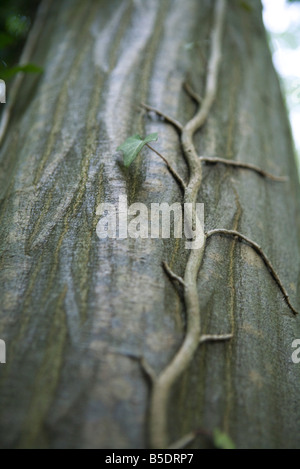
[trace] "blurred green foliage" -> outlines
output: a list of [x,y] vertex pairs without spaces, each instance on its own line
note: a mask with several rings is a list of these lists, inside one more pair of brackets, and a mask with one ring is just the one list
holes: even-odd
[[40,73],[44,70],[42,68],[37,66],[33,64],[27,64],[20,66],[16,66],[8,68],[2,72],[1,76],[4,80],[8,80],[14,76],[19,72],[28,73]]
[[214,430],[213,435],[213,439],[215,448],[220,449],[235,449],[235,446],[232,440],[228,434],[224,432],[217,428],[217,429]]
[[18,61],[29,31],[33,21],[36,10],[41,0],[1,0],[0,7],[0,78],[7,80],[14,76],[18,71],[23,71],[29,73],[42,71],[41,69],[31,64],[21,67],[18,66]]

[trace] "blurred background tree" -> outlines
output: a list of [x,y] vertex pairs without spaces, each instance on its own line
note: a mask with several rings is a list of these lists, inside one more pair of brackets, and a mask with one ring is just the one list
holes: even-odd
[[300,134],[299,130],[300,126],[300,0],[263,0],[263,19],[269,35],[269,41],[275,67],[278,72],[290,119],[298,160],[298,168],[300,160]]

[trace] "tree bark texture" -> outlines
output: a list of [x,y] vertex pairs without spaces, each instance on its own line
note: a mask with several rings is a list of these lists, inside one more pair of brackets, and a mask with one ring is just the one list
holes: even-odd
[[[147,148],[127,170],[116,147],[132,134],[160,133],[156,147],[185,179],[187,171],[175,129],[161,119],[141,111],[139,104],[144,101],[185,124],[195,113],[195,104],[181,86],[187,80],[201,96],[206,78],[214,4],[213,0],[86,0],[65,0],[51,3],[48,16],[31,61],[45,68],[40,78],[25,77],[0,154],[0,285],[1,291],[0,336],[7,344],[7,363],[0,366],[0,444],[2,448],[145,448],[148,444],[148,408],[151,386],[138,361],[142,356],[158,372],[166,366],[182,342],[185,331],[185,312],[181,293],[164,273],[161,262],[166,261],[178,275],[183,275],[188,253],[180,239],[99,239],[96,234],[98,203],[116,203],[120,194],[127,194],[129,203],[182,202],[182,193],[163,162]],[[231,342],[202,344],[192,362],[174,386],[169,404],[169,443],[198,428],[211,431],[218,427],[230,435],[237,448],[288,448],[300,446],[300,366],[291,361],[293,339],[300,338],[299,317],[294,318],[261,258],[248,246],[225,236],[209,238],[197,282],[205,334],[235,333]],[[204,128],[195,136],[198,155],[215,156],[252,163],[274,174],[290,177],[286,184],[269,181],[252,172],[216,165],[203,165],[203,181],[198,201],[205,204],[205,230],[220,228],[237,230],[256,241],[268,255],[295,305],[299,306],[300,250],[299,186],[289,127],[277,77],[274,72],[262,22],[260,1],[252,1],[250,10],[239,0],[230,0],[227,5],[217,97]],[[210,444],[200,435],[190,447],[203,448]]]

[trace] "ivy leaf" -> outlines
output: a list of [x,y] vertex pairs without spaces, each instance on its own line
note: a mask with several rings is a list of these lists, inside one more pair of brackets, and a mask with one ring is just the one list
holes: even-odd
[[213,436],[214,446],[219,449],[235,449],[235,446],[232,440],[229,435],[222,431],[218,429],[214,429]]
[[27,65],[22,65],[16,66],[0,72],[1,76],[4,80],[7,80],[11,78],[20,72],[27,73],[39,73],[43,72],[43,69],[33,64],[25,64]]
[[144,140],[137,134],[132,136],[127,139],[124,143],[117,147],[117,151],[123,152],[123,158],[125,167],[129,167],[132,162],[133,162],[140,152],[145,145],[153,141],[157,141],[158,137],[158,132],[147,135]]

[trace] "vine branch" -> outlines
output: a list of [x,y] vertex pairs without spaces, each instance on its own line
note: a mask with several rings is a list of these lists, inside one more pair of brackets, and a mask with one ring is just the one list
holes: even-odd
[[212,342],[219,341],[226,341],[231,339],[232,337],[233,339],[233,335],[231,332],[230,334],[212,335],[204,335],[200,336],[199,343],[200,344],[212,341]]
[[217,157],[206,157],[200,156],[200,160],[208,164],[217,164],[217,163],[225,165],[232,167],[243,169],[250,170],[257,173],[261,176],[268,179],[279,182],[285,182],[289,179],[286,177],[276,176],[271,174],[252,164],[241,162],[226,159]]
[[148,105],[144,103],[141,103],[142,108],[150,112],[153,112],[164,119],[165,121],[169,123],[175,127],[177,131],[182,132],[183,126],[175,119],[167,115],[161,111],[154,107]]
[[159,156],[165,163],[169,171],[178,183],[180,187],[183,191],[184,192],[186,188],[186,184],[185,183],[181,177],[168,161],[164,156],[155,149],[149,144],[146,144],[146,146]]
[[[202,261],[205,245],[205,238],[203,245],[200,249],[191,250],[187,263],[183,279],[184,287],[184,300],[187,318],[186,334],[181,346],[171,361],[157,377],[153,384],[149,413],[150,423],[150,444],[152,448],[168,448],[168,437],[167,418],[169,397],[173,385],[190,363],[199,345],[199,337],[201,337],[201,321],[200,308],[197,287],[197,276]],[[180,132],[180,138],[184,154],[189,170],[189,180],[187,184],[179,183],[184,190],[183,202],[195,204],[202,181],[202,172],[201,163],[193,142],[194,133],[201,128],[207,118],[217,92],[217,80],[221,56],[221,48],[222,36],[225,14],[225,0],[217,0],[215,5],[214,12],[213,26],[211,36],[211,50],[204,96],[201,105],[193,118],[183,127],[174,124]],[[167,269],[172,278],[178,280],[177,275]],[[159,110],[158,115],[166,117]],[[169,117],[165,119],[172,123]],[[148,109],[156,111],[153,107]]]
[[282,293],[290,309],[296,316],[298,313],[291,303],[288,294],[279,277],[270,261],[265,254],[261,247],[256,243],[249,238],[242,234],[234,230],[219,229],[215,229],[210,231],[206,233],[207,238],[208,238],[214,235],[221,235],[230,236],[238,239],[247,243],[261,258],[267,267]]
[[183,278],[175,274],[170,268],[166,262],[163,262],[162,264],[166,272],[172,280],[174,280],[178,281],[181,285],[185,287],[186,286],[184,281]]
[[190,432],[175,442],[168,446],[167,450],[182,449],[186,447],[186,446],[194,441],[197,435],[197,432]]
[[188,82],[184,82],[183,86],[188,95],[199,105],[201,105],[202,99],[198,94],[199,93],[196,93]]
[[140,359],[140,364],[144,372],[148,377],[150,379],[151,383],[153,383],[155,382],[157,377],[155,372],[153,368],[151,366],[145,359],[146,358],[142,357]]

